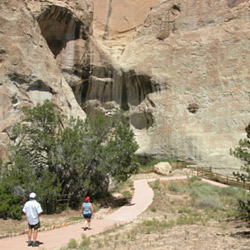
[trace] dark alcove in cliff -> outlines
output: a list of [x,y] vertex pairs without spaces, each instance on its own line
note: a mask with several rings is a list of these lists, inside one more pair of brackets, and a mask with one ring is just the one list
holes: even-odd
[[56,57],[66,45],[68,41],[79,39],[79,38],[86,39],[86,34],[82,28],[82,24],[80,20],[76,18],[70,10],[66,8],[58,6],[52,5],[46,7],[40,15],[38,16],[37,20],[40,26],[41,32],[47,42],[50,49]]
[[[148,128],[153,125],[152,107],[154,109],[154,105],[151,101],[145,104],[148,94],[158,91],[159,87],[148,75],[136,73],[133,69],[127,72],[114,69],[112,65],[100,66],[94,66],[92,65],[90,78],[88,83],[84,85],[82,91],[83,109],[88,114],[95,111],[93,110],[108,107],[109,111],[118,107],[130,113],[130,119],[131,123],[135,128],[140,129]],[[141,104],[144,108],[147,105],[146,109],[141,108]],[[150,113],[146,110],[150,110]]]

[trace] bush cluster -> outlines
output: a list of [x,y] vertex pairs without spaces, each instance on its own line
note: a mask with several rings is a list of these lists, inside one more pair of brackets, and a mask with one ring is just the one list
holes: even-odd
[[[83,196],[88,194],[96,197],[104,195],[108,190],[109,182],[111,178],[118,183],[127,180],[131,174],[136,172],[138,168],[134,154],[138,147],[133,133],[125,116],[121,111],[117,111],[112,117],[108,117],[101,113],[97,113],[88,118],[84,121],[80,119],[68,118],[61,114],[53,103],[45,100],[44,104],[40,104],[33,108],[29,107],[24,107],[22,120],[14,125],[11,132],[12,145],[10,147],[10,157],[8,162],[1,168],[0,191],[1,202],[0,209],[0,217],[7,218],[7,217],[20,218],[18,211],[21,211],[20,206],[31,191],[36,193],[46,213],[55,213],[59,200],[67,200],[67,205],[73,208],[77,208]],[[5,183],[13,183],[9,186]]]

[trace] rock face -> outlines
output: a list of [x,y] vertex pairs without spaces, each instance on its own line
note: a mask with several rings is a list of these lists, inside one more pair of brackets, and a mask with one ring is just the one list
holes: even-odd
[[[229,155],[229,150],[237,145],[239,140],[244,134],[244,129],[250,120],[249,105],[249,66],[250,60],[249,51],[250,47],[249,26],[249,1],[223,1],[207,0],[197,1],[189,0],[179,1],[161,1],[144,11],[148,13],[141,27],[132,33],[122,34],[114,32],[117,28],[111,32],[112,36],[103,38],[100,34],[105,34],[106,30],[95,32],[99,44],[111,58],[106,63],[112,61],[116,68],[112,72],[116,74],[118,70],[124,78],[133,69],[136,76],[143,75],[143,80],[139,81],[131,80],[131,84],[135,89],[126,92],[126,96],[131,96],[132,102],[127,102],[128,110],[131,115],[131,123],[134,127],[140,147],[138,152],[142,154],[165,156],[174,156],[182,160],[192,161],[202,165],[212,165],[215,170],[225,173],[230,173],[239,166],[239,162]],[[140,86],[149,85],[154,86],[138,101],[138,97],[142,92]],[[116,87],[123,81],[117,81],[112,85]],[[109,24],[111,22],[113,9],[111,8]],[[128,24],[132,21],[128,18]],[[112,30],[113,26],[108,26]]]
[[7,155],[7,145],[9,141],[8,131],[11,125],[17,120],[21,113],[21,108],[26,105],[34,105],[48,99],[54,101],[63,112],[70,115],[80,116],[84,118],[85,114],[82,110],[77,102],[72,90],[66,81],[54,57],[41,33],[39,25],[34,16],[28,8],[24,1],[17,0],[3,1],[0,2],[0,80],[0,153],[1,159],[5,159]]
[[74,92],[75,97],[79,104],[83,103],[81,93],[85,83],[88,79],[90,61],[88,43],[89,38],[92,32],[92,19],[93,13],[92,2],[88,0],[86,1],[81,1],[76,0],[72,1],[45,1],[26,1],[28,6],[32,12],[38,23],[42,34],[55,58],[58,65],[62,72],[65,79]]
[[110,114],[118,107],[124,109],[128,114],[138,142],[140,146],[139,154],[164,157],[169,156],[176,157],[180,160],[213,166],[215,170],[225,173],[230,173],[239,166],[239,162],[229,155],[229,149],[237,145],[240,138],[244,136],[244,129],[250,121],[249,100],[250,31],[249,0],[133,0],[129,1],[117,0],[90,0],[12,1],[3,0],[0,4],[0,122],[0,155],[3,157],[8,139],[8,127],[18,118],[22,105],[32,105],[45,99],[51,99],[57,103],[65,113],[79,115],[83,118],[88,114],[98,109]]

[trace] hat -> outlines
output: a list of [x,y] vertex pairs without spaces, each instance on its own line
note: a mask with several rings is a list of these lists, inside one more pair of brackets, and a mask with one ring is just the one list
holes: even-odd
[[32,200],[33,199],[36,197],[36,193],[32,192],[32,194],[31,192],[29,196]]
[[85,199],[86,203],[87,202],[91,199],[90,198],[88,195]]

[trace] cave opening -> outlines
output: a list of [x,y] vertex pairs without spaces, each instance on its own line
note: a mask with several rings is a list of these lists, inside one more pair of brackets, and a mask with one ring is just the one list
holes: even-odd
[[43,11],[37,18],[41,31],[41,33],[46,40],[49,48],[56,58],[69,41],[80,39],[78,38],[86,39],[87,35],[82,28],[82,22],[76,17],[74,15],[69,9],[58,6],[52,5],[46,7]]

